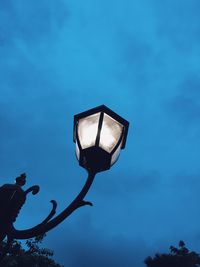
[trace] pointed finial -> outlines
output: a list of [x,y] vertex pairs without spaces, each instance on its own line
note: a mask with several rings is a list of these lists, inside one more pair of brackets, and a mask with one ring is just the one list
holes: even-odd
[[26,173],[23,173],[15,179],[17,185],[22,186],[24,186],[26,183]]

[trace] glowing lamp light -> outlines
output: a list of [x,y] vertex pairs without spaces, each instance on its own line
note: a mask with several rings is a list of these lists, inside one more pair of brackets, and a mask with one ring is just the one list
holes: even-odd
[[96,172],[107,170],[116,162],[119,156],[121,149],[124,149],[125,147],[129,124],[130,123],[121,117],[104,105],[102,105],[97,107],[81,113],[74,116],[74,141],[76,145],[76,155],[80,165],[89,171]]

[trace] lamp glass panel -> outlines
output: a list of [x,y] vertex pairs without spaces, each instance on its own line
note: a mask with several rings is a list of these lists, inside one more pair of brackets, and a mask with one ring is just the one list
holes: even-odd
[[99,146],[109,153],[113,150],[117,143],[121,135],[123,129],[123,125],[122,125],[114,119],[105,113],[104,112],[104,117],[101,131],[100,140]]
[[78,127],[78,134],[80,142],[82,149],[84,149],[95,145],[96,138],[97,134],[99,121],[100,115],[100,113],[97,113],[86,117],[79,120]]
[[76,143],[76,154],[78,161],[80,158],[80,152],[77,142]]
[[112,156],[111,161],[111,166],[116,162],[119,156],[120,155],[122,142],[120,144]]

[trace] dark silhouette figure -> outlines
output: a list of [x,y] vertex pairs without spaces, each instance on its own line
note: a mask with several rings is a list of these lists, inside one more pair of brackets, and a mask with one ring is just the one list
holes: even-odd
[[173,246],[170,247],[170,253],[168,254],[156,254],[154,258],[150,257],[149,257],[144,261],[147,266],[150,267],[200,267],[200,256],[197,252],[190,251],[185,247],[185,243],[182,241],[179,242],[179,247],[177,248]]

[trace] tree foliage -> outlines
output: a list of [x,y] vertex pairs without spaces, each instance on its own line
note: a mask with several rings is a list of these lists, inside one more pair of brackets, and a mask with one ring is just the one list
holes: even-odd
[[[9,252],[0,264],[0,266],[5,267],[63,267],[55,262],[52,258],[53,254],[53,251],[46,248],[42,248],[40,247],[43,240],[43,236],[38,236],[38,237],[31,239],[27,240],[25,245],[22,245],[22,243],[18,241],[14,240],[11,245]],[[5,246],[5,242],[0,243],[0,252]]]
[[200,267],[200,255],[194,251],[190,251],[185,247],[185,243],[182,241],[179,242],[179,247],[170,246],[170,253],[168,254],[157,254],[153,257],[155,258],[150,257],[146,258],[144,262],[149,267]]

